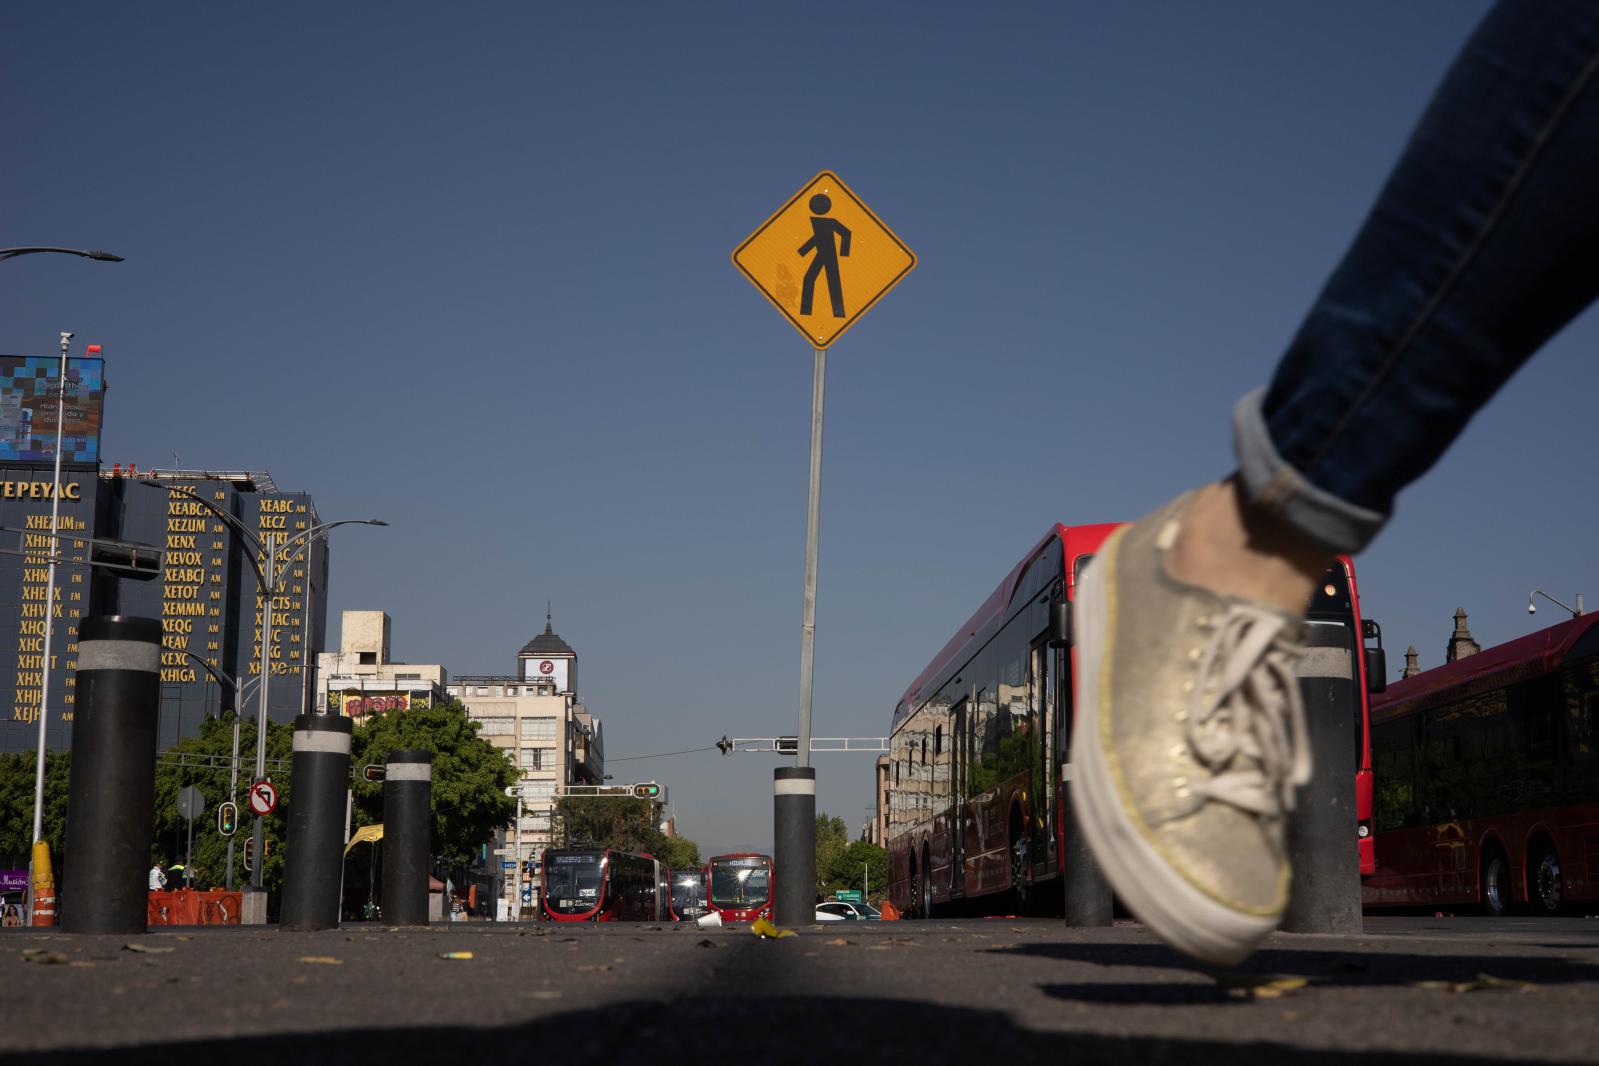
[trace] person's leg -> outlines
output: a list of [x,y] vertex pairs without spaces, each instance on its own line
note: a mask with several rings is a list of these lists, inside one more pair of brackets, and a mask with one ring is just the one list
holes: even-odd
[[1242,495],[1252,509],[1275,514],[1309,538],[1343,553],[1363,549],[1392,512],[1397,493],[1433,466],[1477,411],[1530,355],[1599,295],[1599,76],[1599,5],[1510,3],[1492,10],[1451,68],[1349,251],[1326,285],[1266,388],[1243,398],[1233,416]]
[[1333,553],[1361,548],[1388,518],[1397,492],[1429,467],[1500,384],[1599,289],[1599,55],[1599,12],[1591,4],[1504,5],[1491,12],[1451,69],[1370,216],[1283,360],[1271,387],[1244,398],[1234,415],[1239,474],[1188,495],[1110,537],[1078,585],[1078,723],[1074,732],[1072,796],[1084,836],[1125,904],[1169,943],[1208,962],[1235,962],[1271,931],[1287,903],[1290,871],[1281,843],[1285,816],[1310,769],[1296,675],[1297,632],[1310,590]]

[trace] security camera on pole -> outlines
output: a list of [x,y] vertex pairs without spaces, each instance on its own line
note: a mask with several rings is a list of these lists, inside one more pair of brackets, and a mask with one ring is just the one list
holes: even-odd
[[[826,349],[917,265],[916,255],[835,175],[824,170],[811,180],[734,251],[733,263],[806,338],[814,352],[810,463],[802,632],[799,725],[795,767],[777,769],[774,781],[774,841],[778,871],[775,916],[779,924],[811,924],[814,920],[814,840],[815,770],[809,765]],[[826,304],[817,301],[819,286],[826,289]],[[797,292],[792,278],[802,275],[803,281]]]

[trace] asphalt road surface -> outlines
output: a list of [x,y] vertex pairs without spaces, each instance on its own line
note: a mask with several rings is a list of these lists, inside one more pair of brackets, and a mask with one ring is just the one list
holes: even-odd
[[1592,1062],[1599,1058],[1599,920],[1372,918],[1361,938],[1277,935],[1240,970],[1218,975],[1186,962],[1134,925],[1069,931],[1058,921],[1022,919],[826,924],[777,940],[762,940],[743,927],[452,924],[405,930],[358,924],[322,934],[256,928],[165,931],[134,937],[69,936],[52,931],[6,930],[0,938],[4,998],[0,1059],[21,1066],[55,1062],[196,1064],[385,1062],[696,1063],[917,1064],[966,1060],[988,1066],[1014,1062],[1235,1064],[1244,1061],[1369,1065],[1379,1063]]

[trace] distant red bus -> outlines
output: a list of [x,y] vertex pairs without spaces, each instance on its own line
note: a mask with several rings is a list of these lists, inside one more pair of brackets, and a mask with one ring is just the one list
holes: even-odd
[[707,895],[707,876],[705,868],[673,871],[671,876],[670,903],[674,921],[694,921],[708,912]]
[[651,857],[598,848],[546,849],[543,858],[542,881],[542,904],[548,919],[561,922],[659,921],[659,864]]
[[[886,835],[890,865],[888,898],[904,915],[923,918],[948,901],[986,899],[987,909],[1020,909],[1062,875],[1071,825],[1066,815],[1061,774],[1070,750],[1075,661],[1069,618],[1081,569],[1119,523],[1078,526],[1056,525],[1012,571],[907,690],[895,708],[891,730]],[[1354,734],[1357,823],[1370,824],[1367,657],[1372,655],[1372,683],[1381,687],[1380,651],[1365,652],[1363,634],[1379,632],[1360,618],[1352,563],[1341,557],[1327,572],[1308,613],[1307,660],[1319,664],[1301,683],[1314,687],[1317,707],[1348,714]],[[1363,868],[1369,863],[1369,843],[1360,845]],[[1352,825],[1357,838],[1370,830]]]
[[735,853],[712,857],[707,868],[709,884],[707,903],[710,911],[719,914],[724,922],[748,922],[760,917],[771,918],[771,903],[774,879],[773,862],[769,855],[749,853]]
[[1373,707],[1375,868],[1362,887],[1366,907],[1471,904],[1497,916],[1516,904],[1527,904],[1534,913],[1557,914],[1567,902],[1599,900],[1599,615],[1583,615],[1393,684]]

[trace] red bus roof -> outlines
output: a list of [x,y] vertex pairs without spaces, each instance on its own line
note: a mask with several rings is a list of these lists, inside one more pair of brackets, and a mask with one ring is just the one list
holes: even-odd
[[1057,538],[1062,547],[1062,563],[1068,587],[1068,599],[1076,576],[1065,565],[1065,560],[1096,551],[1103,542],[1122,522],[1074,526],[1055,525],[1023,558],[910,685],[895,708],[894,726],[914,708],[924,689],[934,691],[947,674],[968,662],[1003,626],[1017,584],[1029,565]]
[[1491,690],[1546,673],[1559,666],[1583,638],[1595,633],[1595,646],[1599,648],[1599,614],[1582,616],[1484,650],[1478,653],[1391,684],[1384,693],[1373,696],[1372,720],[1389,719],[1463,696]]

